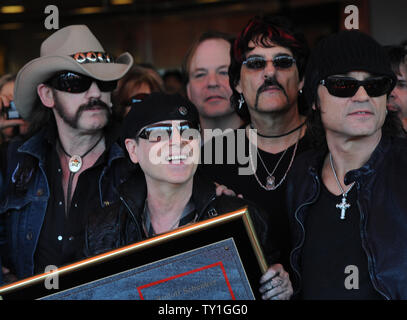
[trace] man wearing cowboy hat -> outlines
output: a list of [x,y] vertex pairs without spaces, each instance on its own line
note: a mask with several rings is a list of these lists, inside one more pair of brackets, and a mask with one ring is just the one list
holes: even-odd
[[83,245],[84,220],[87,213],[99,207],[109,206],[115,199],[114,186],[122,181],[129,169],[123,151],[115,141],[113,126],[109,120],[111,112],[111,92],[115,89],[117,80],[124,76],[133,64],[133,59],[129,53],[124,53],[115,60],[103,48],[91,31],[85,25],[72,25],[59,30],[42,42],[40,57],[29,62],[21,69],[16,78],[14,98],[17,109],[21,116],[32,123],[29,133],[30,138],[25,141],[11,143],[8,150],[7,169],[4,181],[5,194],[0,205],[0,217],[5,220],[7,248],[3,263],[19,278],[41,273],[50,265],[60,266],[78,259]]

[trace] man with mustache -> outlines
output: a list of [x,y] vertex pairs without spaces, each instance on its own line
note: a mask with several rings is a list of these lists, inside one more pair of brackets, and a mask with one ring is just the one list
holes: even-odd
[[109,121],[111,110],[111,92],[115,89],[117,82],[132,67],[133,59],[128,52],[115,59],[106,52],[91,31],[85,25],[72,25],[56,31],[41,44],[41,56],[29,62],[19,72],[16,79],[14,96],[16,107],[21,116],[31,122],[27,140],[12,142],[8,150],[7,171],[4,181],[5,190],[0,209],[0,215],[5,222],[7,253],[2,260],[4,265],[19,278],[27,277],[37,273],[43,273],[47,266],[60,266],[75,261],[82,256],[86,215],[100,207],[108,206],[117,199],[113,188],[126,177],[129,167],[123,149],[116,143],[115,124]]
[[[303,85],[303,76],[308,50],[303,34],[297,31],[286,19],[270,17],[253,17],[240,33],[232,46],[229,79],[233,93],[231,99],[238,114],[249,123],[234,132],[212,140],[204,146],[203,157],[204,169],[210,178],[223,184],[257,204],[267,212],[274,231],[272,236],[281,249],[281,261],[287,270],[289,264],[289,243],[288,220],[284,202],[286,183],[285,179],[295,157],[309,147],[305,132],[305,116],[299,112],[305,107],[299,104],[299,94]],[[218,145],[223,142],[223,162],[221,165],[216,152]],[[212,162],[205,158],[208,150],[212,149]],[[229,141],[234,139],[235,150],[231,149]],[[242,168],[249,168],[248,172],[243,173]]]
[[233,39],[230,35],[219,32],[205,32],[199,38],[191,47],[184,59],[183,66],[183,73],[186,84],[186,90],[189,100],[195,104],[199,112],[201,126],[204,139],[207,137],[211,138],[211,135],[204,136],[204,129],[217,129],[221,133],[228,128],[237,129],[243,124],[243,120],[237,115],[230,102],[230,97],[232,93],[229,83],[228,69],[230,64],[230,50]]
[[396,84],[397,79],[391,68],[385,49],[371,37],[357,30],[347,30],[326,37],[317,44],[310,57],[305,76],[304,93],[308,103],[312,108],[308,126],[317,147],[299,156],[289,175],[287,186],[287,203],[293,238],[293,249],[290,256],[293,272],[290,278],[295,280],[296,297],[303,299],[346,300],[407,299],[407,203],[404,188],[407,175],[407,142],[397,115],[386,111],[386,100]]
[[397,82],[393,90],[390,95],[388,100],[387,107],[390,112],[396,112],[403,124],[404,129],[407,133],[407,49],[401,46],[385,46],[386,49],[389,56],[393,72],[397,75]]

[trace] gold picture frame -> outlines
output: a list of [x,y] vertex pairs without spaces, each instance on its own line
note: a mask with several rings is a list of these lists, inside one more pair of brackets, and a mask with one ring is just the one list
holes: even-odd
[[[205,248],[225,239],[232,239],[236,246],[239,258],[235,258],[236,261],[240,259],[254,298],[259,298],[258,289],[258,284],[260,277],[267,269],[267,264],[257,237],[249,211],[245,208],[176,229],[170,232],[163,234],[92,257],[59,268],[52,272],[37,275],[0,287],[0,296],[4,299],[42,299],[60,292],[65,292],[96,281],[120,274],[130,269],[138,268],[182,254],[201,248]],[[59,287],[50,291],[44,284],[51,277],[58,277]]]

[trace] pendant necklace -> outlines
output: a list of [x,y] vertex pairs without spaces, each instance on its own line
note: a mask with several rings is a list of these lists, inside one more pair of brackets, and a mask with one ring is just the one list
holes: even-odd
[[103,133],[101,136],[94,145],[81,156],[79,155],[71,155],[67,153],[62,144],[60,140],[58,138],[59,145],[64,154],[69,157],[68,166],[70,173],[68,183],[67,194],[66,203],[67,201],[66,216],[69,212],[70,206],[70,198],[72,190],[72,184],[74,176],[81,168],[82,166],[83,160],[99,143],[102,139],[103,137]]
[[346,192],[345,192],[340,183],[335,170],[333,163],[332,155],[333,154],[329,153],[329,157],[330,163],[331,168],[337,183],[342,193],[342,198],[341,203],[336,204],[336,208],[337,208],[342,211],[341,212],[340,219],[343,220],[345,219],[346,211],[351,205],[350,204],[346,202],[347,195],[350,190],[351,190],[355,183],[355,182],[352,183]]
[[298,138],[296,142],[290,162],[286,171],[284,175],[277,185],[276,180],[274,174],[280,163],[287,151],[291,147],[287,147],[279,159],[272,172],[270,173],[267,168],[259,152],[258,148],[256,148],[257,154],[266,172],[267,172],[266,185],[263,185],[256,173],[257,169],[254,168],[251,151],[251,148],[249,148],[249,157],[252,164],[254,175],[257,181],[262,188],[268,191],[276,190],[284,181],[292,165],[297,149],[299,141],[301,137],[301,132],[300,130]]

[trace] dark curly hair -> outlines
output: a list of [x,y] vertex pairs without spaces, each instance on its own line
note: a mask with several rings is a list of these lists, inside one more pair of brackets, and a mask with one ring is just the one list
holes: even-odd
[[[229,70],[229,82],[232,89],[231,104],[242,119],[249,121],[250,117],[247,105],[244,103],[241,109],[238,109],[240,95],[235,88],[238,84],[240,79],[240,72],[243,62],[246,58],[246,54],[250,50],[248,45],[251,40],[257,45],[267,48],[273,43],[289,49],[296,60],[296,65],[298,69],[300,79],[303,78],[307,61],[309,54],[309,48],[303,33],[297,30],[291,22],[285,18],[276,16],[256,16],[251,19],[240,33],[234,43],[231,50],[231,64]],[[306,114],[305,104],[299,102],[299,110],[301,114]]]

